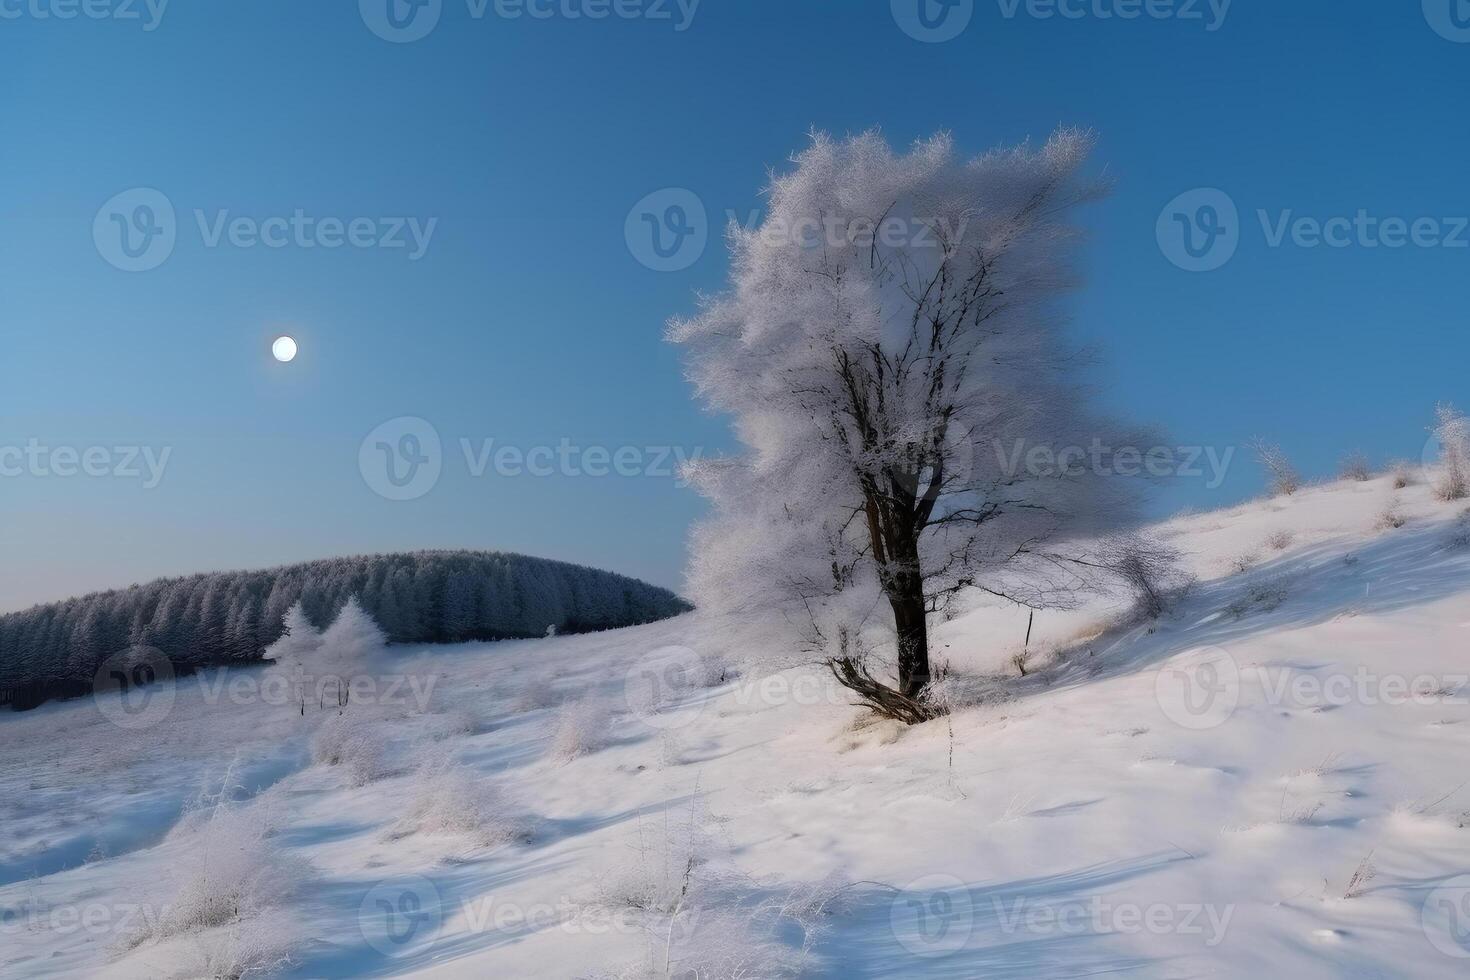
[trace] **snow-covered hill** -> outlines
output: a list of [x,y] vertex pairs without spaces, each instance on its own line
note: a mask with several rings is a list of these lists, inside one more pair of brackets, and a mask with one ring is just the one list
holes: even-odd
[[252,962],[289,977],[872,976],[935,977],[1465,977],[1470,958],[1470,523],[1421,484],[1394,491],[1387,476],[1171,520],[1157,529],[1187,555],[1198,584],[1159,623],[1116,626],[1117,605],[1037,615],[1025,678],[1012,663],[1026,630],[1025,612],[988,603],[941,627],[939,643],[975,703],[948,718],[911,729],[868,723],[815,671],[732,677],[702,653],[693,618],[579,637],[391,651],[339,711],[325,693],[308,705],[272,689],[273,667],[179,678],[169,687],[0,717],[0,976],[234,976]]

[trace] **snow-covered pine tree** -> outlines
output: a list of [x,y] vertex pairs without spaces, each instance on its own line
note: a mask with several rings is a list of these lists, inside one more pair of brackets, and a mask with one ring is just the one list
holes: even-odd
[[387,645],[387,636],[374,620],[362,607],[356,595],[351,595],[332,623],[321,635],[320,651],[328,662],[335,664],[358,664]]
[[263,659],[284,663],[300,662],[315,653],[322,643],[322,635],[312,624],[306,615],[302,604],[299,600],[289,608],[282,618],[283,634],[264,649]]

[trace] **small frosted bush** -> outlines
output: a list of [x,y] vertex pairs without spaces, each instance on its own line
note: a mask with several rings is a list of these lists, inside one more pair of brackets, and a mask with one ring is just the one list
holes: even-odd
[[1267,537],[1265,542],[1267,546],[1273,550],[1281,551],[1291,546],[1295,539],[1295,535],[1291,532],[1287,530],[1280,530],[1273,533]]
[[386,741],[366,720],[340,714],[328,718],[319,728],[312,740],[312,759],[319,764],[344,767],[352,786],[364,786],[386,774]]
[[175,978],[191,980],[241,980],[274,976],[285,970],[291,963],[291,950],[302,938],[293,918],[282,911],[271,911],[258,918],[242,921],[197,937],[192,944],[198,955],[190,962],[181,962]]
[[1301,478],[1279,445],[1268,443],[1260,439],[1255,439],[1250,446],[1267,475],[1269,493],[1273,496],[1292,495],[1302,486]]
[[1403,527],[1407,520],[1400,511],[1397,499],[1390,501],[1376,519],[1375,527],[1380,530],[1397,529]]
[[439,760],[426,765],[418,772],[410,811],[395,832],[395,837],[415,832],[452,834],[469,838],[480,846],[491,847],[528,839],[530,835],[530,822],[510,804],[492,781],[448,760]]
[[1436,407],[1437,423],[1433,431],[1441,446],[1441,472],[1434,486],[1434,492],[1440,499],[1448,501],[1461,499],[1470,494],[1470,420],[1447,402]]
[[1451,546],[1457,548],[1470,548],[1470,509],[1461,513],[1454,526],[1451,537]]
[[561,710],[551,742],[550,753],[554,759],[565,762],[599,751],[607,745],[607,734],[610,718],[605,708],[590,701],[585,700],[565,705]]
[[475,735],[480,732],[480,721],[474,712],[465,708],[451,709],[437,717],[433,733],[433,737],[437,740]]
[[528,681],[522,689],[516,703],[518,709],[522,711],[540,710],[556,706],[561,703],[561,697],[549,679],[544,677],[537,677]]
[[1366,455],[1360,451],[1354,451],[1343,457],[1340,463],[1340,475],[1342,479],[1358,482],[1364,482],[1370,479],[1372,474],[1371,466]]
[[[272,827],[267,812],[259,806],[241,808],[217,806],[190,830],[169,839],[178,843],[182,852],[173,869],[174,896],[156,917],[144,917],[139,932],[131,937],[131,944],[237,926],[281,904],[299,885],[299,876],[271,840]],[[250,939],[246,944],[234,943],[234,954],[223,958],[237,961],[261,959],[279,946]],[[221,955],[230,947],[228,942],[219,948]]]

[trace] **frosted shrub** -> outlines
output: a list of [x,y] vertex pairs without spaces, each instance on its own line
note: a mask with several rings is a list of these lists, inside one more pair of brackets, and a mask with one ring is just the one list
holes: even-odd
[[1283,604],[1290,594],[1290,586],[1286,579],[1278,576],[1257,581],[1248,585],[1243,596],[1230,605],[1226,611],[1239,618],[1252,611],[1268,612],[1273,611]]
[[1407,461],[1399,460],[1391,464],[1389,470],[1393,489],[1404,489],[1412,483],[1412,471],[1410,465]]
[[196,933],[221,927],[233,927],[282,903],[297,887],[299,878],[271,840],[271,826],[266,811],[261,806],[238,808],[217,805],[205,819],[177,838],[183,852],[174,866],[175,894],[157,918],[145,918],[140,932],[132,938],[134,943]]
[[1268,481],[1268,490],[1271,496],[1293,495],[1302,485],[1301,478],[1279,445],[1268,443],[1258,438],[1249,445],[1260,464],[1266,472]]
[[549,679],[545,677],[536,677],[527,681],[516,701],[517,708],[522,711],[539,710],[556,706],[561,703],[561,697]]
[[1293,532],[1284,529],[1274,532],[1266,538],[1265,543],[1267,547],[1273,550],[1280,551],[1287,549],[1295,540],[1295,536]]
[[701,673],[694,681],[701,686],[707,688],[718,687],[739,676],[739,672],[725,655],[718,653],[713,653],[701,658]]
[[691,806],[688,816],[665,814],[660,827],[651,827],[640,820],[635,859],[601,882],[594,901],[608,908],[639,913],[648,938],[646,962],[622,976],[710,978],[793,978],[809,975],[808,954],[818,938],[825,917],[843,890],[836,879],[792,886],[766,884],[725,869],[711,860],[712,842],[700,829],[698,807]]
[[1448,403],[1442,403],[1436,408],[1437,422],[1433,432],[1441,447],[1441,471],[1434,487],[1435,494],[1442,500],[1448,501],[1461,499],[1470,494],[1470,420]]
[[1470,548],[1470,509],[1461,513],[1454,526],[1451,537],[1451,546],[1457,548]]
[[564,763],[598,751],[606,746],[610,716],[604,707],[589,700],[582,700],[564,706],[559,713],[550,748],[551,757]]
[[1389,501],[1375,522],[1375,527],[1380,530],[1399,529],[1406,523],[1406,519],[1400,511],[1398,502],[1396,498]]
[[511,806],[493,782],[446,759],[429,762],[417,773],[411,809],[395,830],[395,837],[415,832],[452,834],[469,838],[480,846],[493,847],[528,839],[530,835],[530,822]]
[[1341,459],[1339,471],[1341,478],[1355,482],[1364,482],[1370,479],[1372,474],[1371,466],[1366,455],[1360,451],[1353,451]]
[[236,980],[277,975],[290,965],[292,948],[302,939],[293,917],[279,911],[271,911],[258,918],[239,922],[197,937],[193,943],[197,956],[192,963],[183,962],[175,976],[180,979]]
[[1237,556],[1229,562],[1230,571],[1234,574],[1242,574],[1252,569],[1260,560],[1259,552],[1251,551]]
[[386,742],[368,721],[343,714],[330,716],[320,727],[312,739],[312,759],[319,764],[344,767],[351,785],[361,787],[386,774]]
[[436,740],[458,737],[471,736],[479,733],[480,723],[476,713],[466,708],[459,708],[444,712],[436,720],[433,736]]
[[[1139,613],[1150,618],[1156,618],[1166,610],[1171,592],[1186,583],[1179,569],[1180,553],[1157,539],[1138,534],[1133,534],[1110,539],[1100,547],[1096,562],[1116,574],[1135,596]],[[1023,664],[1016,664],[1022,674],[1027,673]]]

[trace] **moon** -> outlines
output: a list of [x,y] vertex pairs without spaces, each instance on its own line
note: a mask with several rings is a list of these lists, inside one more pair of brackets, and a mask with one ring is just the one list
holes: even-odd
[[291,336],[280,336],[273,341],[271,351],[276,360],[283,363],[292,361],[297,353],[297,344]]

